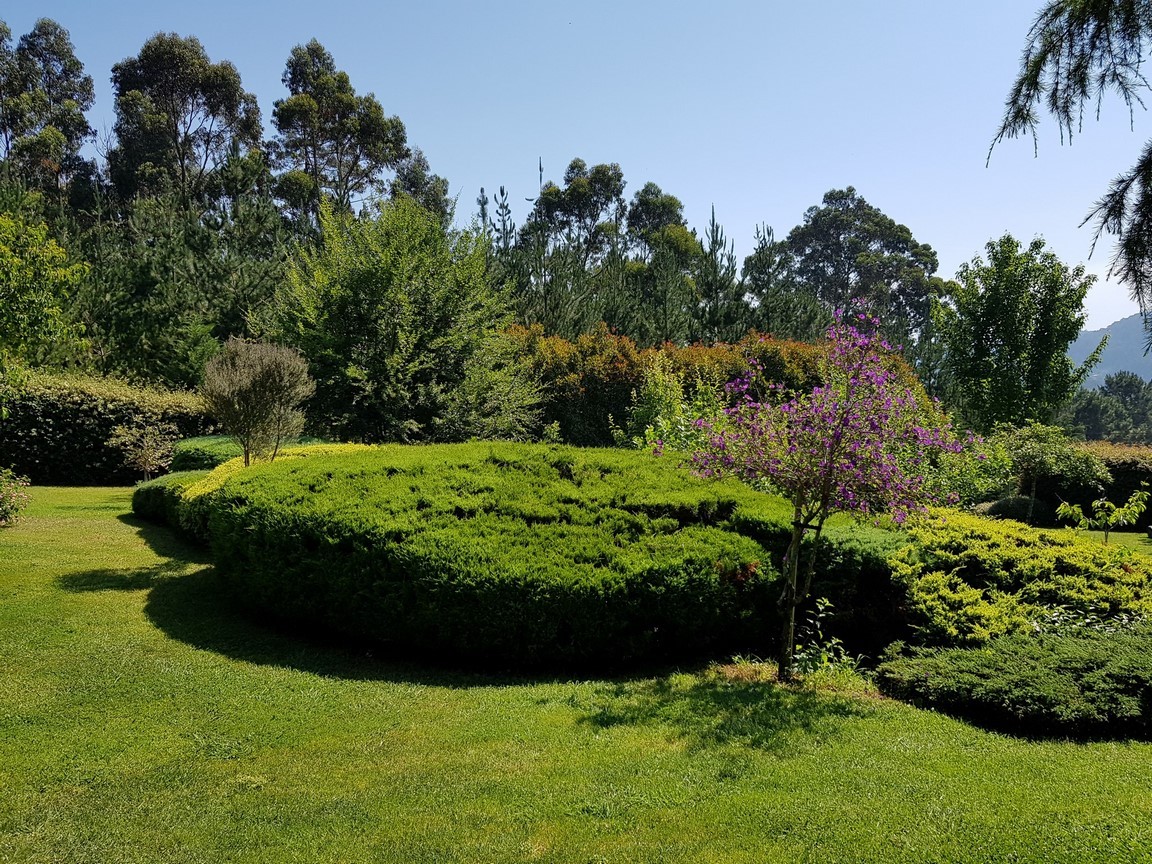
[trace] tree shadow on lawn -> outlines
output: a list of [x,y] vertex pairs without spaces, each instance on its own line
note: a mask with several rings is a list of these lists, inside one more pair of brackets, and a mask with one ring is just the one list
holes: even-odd
[[809,739],[834,735],[846,719],[867,716],[873,708],[865,697],[814,691],[772,682],[731,680],[710,670],[696,675],[663,676],[654,679],[606,684],[584,708],[582,722],[601,728],[629,725],[663,725],[697,745],[735,744],[780,752],[793,750],[798,736]]

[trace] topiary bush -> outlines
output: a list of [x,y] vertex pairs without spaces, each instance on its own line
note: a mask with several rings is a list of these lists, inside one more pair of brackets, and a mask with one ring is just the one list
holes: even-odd
[[122,484],[136,481],[139,473],[124,464],[123,452],[109,444],[116,427],[168,423],[174,425],[182,437],[198,436],[212,431],[212,424],[199,397],[189,393],[167,392],[130,385],[116,380],[31,373],[7,403],[8,416],[0,420],[0,464],[30,478],[33,483],[79,485]]
[[[133,490],[132,505],[133,513],[147,520],[167,525],[175,529],[183,530],[180,516],[183,505],[183,494],[187,488],[205,477],[209,472],[205,470],[190,470],[171,473],[137,485]],[[192,535],[193,539],[206,540],[206,536]]]
[[1033,735],[1078,737],[1147,737],[1152,730],[1152,632],[1146,625],[1132,631],[1023,634],[999,638],[980,648],[922,649],[884,662],[877,670],[876,680],[883,693],[923,707],[940,710],[992,728]]

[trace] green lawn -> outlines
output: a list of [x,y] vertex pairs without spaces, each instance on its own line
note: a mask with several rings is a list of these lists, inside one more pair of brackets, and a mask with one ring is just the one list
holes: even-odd
[[[1109,545],[1121,546],[1137,550],[1152,556],[1152,540],[1146,532],[1113,531],[1108,534]],[[1104,536],[1104,531],[1089,531],[1088,534],[1102,543]]]
[[792,691],[695,672],[614,681],[512,680],[441,672],[296,640],[240,619],[217,600],[212,573],[202,554],[128,515],[128,489],[37,489],[23,523],[0,532],[0,861],[41,862],[599,862],[1029,862],[1152,861],[1152,745],[1144,743],[1035,743],[986,733],[953,720],[871,697]]

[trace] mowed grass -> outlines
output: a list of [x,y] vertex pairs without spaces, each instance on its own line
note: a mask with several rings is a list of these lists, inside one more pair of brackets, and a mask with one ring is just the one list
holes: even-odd
[[221,603],[204,554],[128,516],[129,489],[36,489],[23,523],[0,532],[0,862],[734,862],[1071,862],[1152,860],[1152,745],[1136,742],[1079,745],[1012,739],[872,696],[789,690],[698,670],[603,681],[529,680],[458,674],[293,638],[244,620]]

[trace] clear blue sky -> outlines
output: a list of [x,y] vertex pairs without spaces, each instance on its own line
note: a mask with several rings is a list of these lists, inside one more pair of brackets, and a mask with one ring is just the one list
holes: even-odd
[[[40,17],[51,17],[70,30],[79,57],[97,83],[97,102],[90,119],[105,134],[114,122],[109,69],[159,30],[198,36],[213,60],[232,60],[269,120],[273,101],[286,94],[279,79],[291,47],[317,37],[361,92],[375,92],[387,112],[403,119],[411,143],[424,149],[434,171],[448,178],[464,222],[474,213],[478,190],[507,186],[523,216],[537,187],[537,158],[543,158],[546,179],[558,180],[572,157],[621,164],[630,194],[650,180],[682,199],[690,226],[704,228],[711,206],[741,255],[750,250],[755,224],[766,223],[782,237],[828,189],[849,186],[937,250],[944,277],[1007,230],[1024,241],[1041,235],[1063,260],[1104,276],[1113,247],[1106,238],[1089,260],[1092,228],[1078,225],[1114,175],[1132,164],[1152,130],[1152,118],[1138,110],[1133,126],[1120,102],[1107,102],[1100,123],[1090,117],[1070,148],[1050,122],[1043,127],[1036,156],[1028,139],[1003,143],[985,160],[1028,28],[1042,0],[972,0],[962,3],[886,0],[803,3],[739,0],[639,2],[592,0],[577,3],[425,1],[417,3],[344,2],[95,2],[88,0],[10,0],[0,14],[19,37]],[[1137,311],[1122,285],[1101,282],[1088,295],[1088,328],[1096,328]]]

